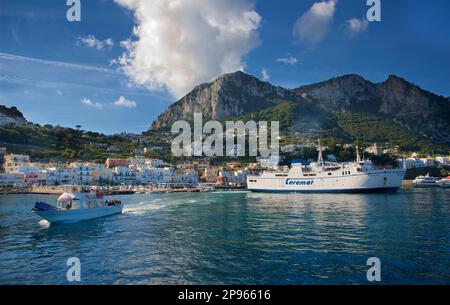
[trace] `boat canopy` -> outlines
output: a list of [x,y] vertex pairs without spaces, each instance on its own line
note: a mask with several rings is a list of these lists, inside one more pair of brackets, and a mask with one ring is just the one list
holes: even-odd
[[72,193],[66,192],[62,194],[57,200],[59,202],[68,202],[73,200],[77,197]]

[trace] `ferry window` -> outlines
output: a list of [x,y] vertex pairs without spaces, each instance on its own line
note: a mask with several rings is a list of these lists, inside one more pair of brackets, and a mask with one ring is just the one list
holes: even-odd
[[342,171],[342,175],[345,175],[344,171],[343,173]]
[[332,175],[332,173],[328,173],[328,175]]

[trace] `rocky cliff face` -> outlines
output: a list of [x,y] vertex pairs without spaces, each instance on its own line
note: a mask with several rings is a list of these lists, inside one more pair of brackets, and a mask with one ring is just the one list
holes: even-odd
[[450,103],[447,99],[424,90],[417,86],[399,77],[392,75],[385,81],[379,84],[375,84],[357,75],[347,75],[317,84],[301,87],[295,90],[299,94],[306,95],[313,99],[324,108],[341,111],[355,111],[372,113],[390,117],[398,124],[419,135],[432,140],[450,143]]
[[187,95],[172,105],[153,123],[152,128],[158,128],[170,125],[174,121],[182,119],[187,120],[192,120],[194,112],[201,113],[205,119],[219,119],[228,117],[237,116],[250,112],[261,110],[269,106],[274,99],[282,99],[293,98],[293,92],[282,88],[273,86],[254,77],[241,72],[238,72],[230,74],[226,74],[220,77],[213,82],[197,86]]
[[[391,119],[397,124],[422,137],[450,145],[450,104],[449,99],[431,93],[397,76],[391,76],[382,83],[373,83],[358,75],[346,75],[315,84],[300,87],[292,90],[274,86],[242,72],[237,72],[221,76],[213,82],[201,85],[172,105],[153,123],[152,128],[157,129],[161,127],[168,126],[174,121],[179,119],[192,120],[194,112],[202,112],[205,118],[216,119],[238,116],[268,108],[281,101],[290,101],[299,105],[301,109],[320,108],[322,112],[326,113],[347,111],[367,113]],[[302,117],[301,111],[296,118]]]
[[0,126],[13,125],[23,125],[28,123],[21,112],[16,109],[18,108],[14,107],[8,108],[8,107],[0,105]]

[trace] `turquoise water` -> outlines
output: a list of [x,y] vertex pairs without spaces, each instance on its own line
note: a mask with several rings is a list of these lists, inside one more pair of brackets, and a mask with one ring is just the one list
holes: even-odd
[[126,204],[123,214],[72,224],[50,225],[29,211],[37,200],[51,202],[56,196],[17,195],[0,196],[0,284],[66,284],[66,262],[69,257],[78,257],[81,262],[81,283],[100,284],[353,284],[366,284],[367,258],[376,256],[381,260],[381,284],[450,284],[450,190],[436,189],[418,190],[402,190],[398,194],[382,195],[368,195],[260,194],[241,192],[193,193],[114,196]]

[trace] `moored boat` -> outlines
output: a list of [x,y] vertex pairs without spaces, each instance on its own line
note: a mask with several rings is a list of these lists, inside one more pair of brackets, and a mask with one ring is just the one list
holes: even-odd
[[428,174],[425,176],[422,175],[415,178],[411,186],[414,188],[422,188],[439,187],[439,184],[436,183],[440,180],[438,179],[440,178],[432,177]]
[[443,188],[450,188],[450,176],[447,177],[442,179],[436,182],[437,185]]
[[32,211],[51,223],[69,223],[98,218],[122,213],[123,205],[119,200],[103,200],[103,196],[96,192],[92,191],[88,193],[80,193],[76,194],[70,193],[63,193],[58,199],[56,206],[42,202],[36,202]]
[[323,149],[320,145],[320,140],[317,150],[318,150],[318,158],[317,162],[306,164],[299,162],[293,162],[290,169],[286,169],[281,171],[266,171],[259,175],[247,176],[247,187],[250,191],[257,192],[272,192],[276,193],[283,192],[314,193],[395,193],[400,187],[404,178],[406,170],[404,167],[391,169],[380,168],[376,168],[370,160],[361,160],[357,147],[357,155],[356,162],[343,163],[329,162],[324,162],[322,155]]

